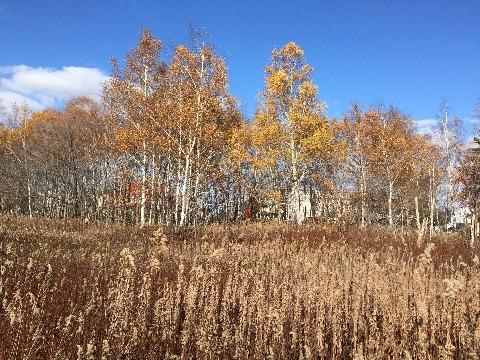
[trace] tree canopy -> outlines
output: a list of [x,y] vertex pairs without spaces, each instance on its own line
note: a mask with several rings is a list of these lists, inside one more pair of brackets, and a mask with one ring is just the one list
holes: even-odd
[[[462,205],[470,210],[467,220],[475,231],[478,215],[479,150],[477,146],[463,151],[445,100],[434,136],[419,135],[411,117],[394,106],[377,105],[368,107],[356,101],[341,118],[329,118],[317,84],[313,80],[313,68],[308,64],[303,50],[294,41],[273,50],[264,70],[264,88],[259,92],[257,107],[252,120],[243,115],[240,102],[229,92],[228,68],[224,59],[211,42],[199,32],[192,31],[188,45],[180,44],[168,52],[147,28],[141,28],[138,45],[127,51],[123,60],[111,59],[112,75],[104,85],[102,98],[98,101],[84,97],[69,100],[63,109],[48,109],[35,113],[25,104],[17,104],[8,113],[0,101],[0,114],[4,122],[0,127],[0,212],[55,218],[77,218],[113,222],[137,223],[143,226],[157,224],[195,225],[199,223],[236,221],[250,219],[272,219],[296,222],[319,221],[415,227],[419,230],[450,227],[454,210]],[[480,133],[474,140],[479,145]]]

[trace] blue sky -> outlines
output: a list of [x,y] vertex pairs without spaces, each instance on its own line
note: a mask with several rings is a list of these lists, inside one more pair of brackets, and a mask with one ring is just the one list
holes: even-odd
[[378,102],[396,106],[416,120],[434,119],[443,98],[447,98],[454,114],[466,119],[467,129],[471,126],[474,108],[479,104],[480,84],[480,0],[367,1],[261,0],[227,1],[212,0],[194,1],[115,0],[110,1],[76,0],[0,0],[0,95],[6,102],[27,99],[34,107],[57,106],[70,96],[98,93],[98,85],[110,72],[109,56],[122,58],[127,50],[137,45],[141,26],[145,26],[159,39],[167,43],[182,43],[186,37],[190,20],[195,27],[205,29],[229,66],[230,92],[240,99],[248,116],[254,112],[257,92],[263,87],[263,69],[269,61],[271,50],[294,40],[304,51],[307,61],[314,69],[314,82],[319,88],[319,98],[327,102],[329,116],[339,116],[347,110],[352,99],[368,105]]

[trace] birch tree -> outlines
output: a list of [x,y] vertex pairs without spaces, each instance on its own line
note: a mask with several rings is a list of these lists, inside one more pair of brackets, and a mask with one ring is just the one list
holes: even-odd
[[368,145],[368,150],[370,166],[372,173],[380,178],[386,183],[387,203],[387,221],[390,226],[394,225],[393,203],[397,185],[412,175],[413,157],[415,153],[415,136],[413,122],[410,118],[391,106],[387,111],[380,109],[372,109],[366,113],[368,128],[370,133]]
[[370,139],[364,110],[362,105],[354,102],[339,124],[339,137],[344,140],[347,147],[348,171],[354,178],[354,182],[360,198],[360,226],[363,227],[366,225],[368,217],[367,195],[369,190],[368,181],[369,158],[367,152],[367,146]]
[[123,69],[115,58],[112,59],[113,71],[112,78],[104,85],[104,100],[109,108],[111,119],[118,124],[118,131],[115,141],[117,149],[133,158],[140,171],[141,191],[140,216],[140,224],[145,226],[146,218],[146,205],[149,163],[154,151],[154,145],[162,134],[155,132],[156,126],[163,118],[156,103],[159,92],[163,91],[164,78],[166,64],[161,60],[162,42],[154,38],[147,28],[142,29],[139,45],[125,55],[125,65]]
[[159,125],[158,131],[164,133],[173,157],[172,166],[176,171],[175,196],[176,201],[175,208],[176,224],[183,225],[194,223],[195,218],[192,214],[192,203],[198,208],[204,197],[199,195],[203,186],[203,193],[208,193],[207,183],[214,177],[217,170],[216,164],[227,154],[226,147],[232,131],[240,122],[240,116],[237,110],[237,103],[228,92],[227,68],[223,58],[218,55],[211,44],[203,42],[198,38],[194,38],[194,44],[192,49],[182,45],[177,47],[168,68],[167,79],[168,88],[164,98],[166,122]]
[[428,136],[421,141],[418,149],[420,156],[416,165],[417,171],[416,173],[426,178],[428,183],[428,188],[422,190],[426,193],[428,201],[429,234],[431,235],[434,229],[435,219],[435,210],[437,207],[437,198],[439,186],[444,175],[441,171],[441,156],[439,152],[438,147],[432,139],[432,138]]
[[461,118],[451,116],[450,108],[447,100],[443,100],[441,107],[441,115],[437,118],[436,137],[439,150],[442,155],[442,160],[445,171],[445,184],[446,188],[445,201],[445,207],[447,219],[447,231],[449,227],[456,227],[455,210],[455,195],[456,193],[454,177],[456,167],[460,159],[461,149],[461,142],[459,139],[459,134],[462,125]]
[[474,139],[474,146],[468,149],[456,172],[456,176],[455,180],[457,184],[461,185],[461,190],[458,197],[460,201],[469,208],[471,215],[471,235],[470,244],[473,246],[477,239],[480,227],[478,222],[480,215],[480,134],[478,134]]
[[22,167],[24,171],[24,179],[27,192],[27,198],[28,216],[33,217],[32,202],[32,177],[30,153],[30,138],[33,128],[33,123],[30,121],[33,113],[29,106],[25,103],[21,105],[14,104],[8,118],[11,126],[14,130],[10,132],[9,138],[7,142],[7,148],[10,153],[18,162]]
[[292,219],[300,223],[303,217],[300,210],[301,190],[300,186],[307,172],[309,166],[314,159],[324,159],[328,157],[332,147],[333,136],[325,114],[325,104],[317,99],[319,89],[313,84],[312,77],[313,68],[306,63],[303,50],[296,44],[292,42],[277,50],[273,49],[270,64],[265,67],[265,88],[259,95],[260,103],[255,114],[253,131],[257,134],[256,148],[257,153],[266,152],[265,165],[271,166],[275,165],[278,170],[284,169],[287,174],[286,180],[291,193]]

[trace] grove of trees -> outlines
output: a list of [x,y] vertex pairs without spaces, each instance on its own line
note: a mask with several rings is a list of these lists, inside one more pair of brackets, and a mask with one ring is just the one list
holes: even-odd
[[124,60],[112,59],[112,77],[103,85],[103,95],[100,101],[84,97],[71,99],[62,110],[54,109],[34,112],[25,104],[19,104],[7,113],[3,107],[4,124],[0,123],[0,212],[57,219],[73,218],[125,223],[190,225],[251,219],[272,219],[298,222],[318,220],[360,225],[383,224],[393,227],[413,226],[420,231],[448,228],[466,220],[454,216],[456,208],[466,207],[473,242],[478,234],[480,154],[478,148],[467,149],[456,134],[456,119],[450,117],[447,103],[443,103],[437,131],[432,135],[419,135],[411,117],[394,107],[381,104],[368,107],[355,102],[341,118],[329,119],[312,78],[313,68],[309,66],[300,47],[293,42],[272,51],[270,62],[265,66],[265,86],[258,96],[258,104],[253,119],[245,119],[238,100],[228,91],[227,65],[213,45],[197,34],[193,34],[189,45],[178,45],[168,57],[163,44],[146,29],[142,29],[138,45],[127,53]]

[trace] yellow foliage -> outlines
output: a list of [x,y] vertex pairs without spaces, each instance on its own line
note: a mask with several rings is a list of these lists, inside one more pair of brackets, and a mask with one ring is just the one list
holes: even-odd
[[266,198],[279,191],[278,186],[286,181],[290,182],[289,186],[298,186],[299,180],[315,162],[323,162],[329,160],[334,151],[334,137],[326,117],[324,103],[317,99],[318,89],[312,82],[311,74],[313,70],[305,61],[302,51],[299,46],[292,42],[280,49],[272,52],[271,62],[265,69],[265,88],[259,97],[261,101],[252,126],[251,145],[254,155],[251,162],[256,174],[256,180],[263,183],[263,193]]
[[281,199],[282,195],[280,191],[266,191],[264,194],[265,197],[267,201],[268,202],[272,204],[279,205],[281,204]]
[[283,69],[280,69],[267,78],[266,81],[267,91],[277,94],[280,96],[288,91],[289,80],[286,73]]
[[228,156],[234,163],[239,164],[243,162],[248,160],[249,156],[247,151],[250,141],[251,137],[248,129],[243,123],[232,131],[230,136],[227,141],[228,147]]
[[[278,56],[283,56],[288,58],[299,57],[303,57],[304,53],[298,45],[294,42],[291,42],[287,44],[279,51]],[[273,54],[276,54],[275,50]]]

